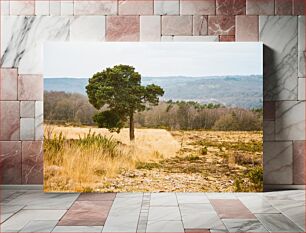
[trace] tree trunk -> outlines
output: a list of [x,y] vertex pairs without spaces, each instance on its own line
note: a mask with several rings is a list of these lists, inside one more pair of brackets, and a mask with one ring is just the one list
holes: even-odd
[[135,139],[134,130],[134,123],[133,114],[135,113],[131,112],[130,115],[130,124],[129,131],[130,141],[133,141]]

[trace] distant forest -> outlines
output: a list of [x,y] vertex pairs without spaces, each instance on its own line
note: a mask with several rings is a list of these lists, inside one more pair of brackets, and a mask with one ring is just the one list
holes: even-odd
[[[137,113],[135,117],[135,126],[139,128],[163,128],[171,130],[197,130],[201,129],[214,130],[238,130],[245,131],[262,130],[262,109],[255,109],[231,108],[223,106],[219,104],[201,104],[197,102],[189,101],[161,101],[158,106],[155,106],[141,113]],[[88,102],[87,96],[76,93],[70,93],[54,91],[44,91],[44,112],[45,122],[52,124],[75,125],[95,125],[92,118],[98,111]]]

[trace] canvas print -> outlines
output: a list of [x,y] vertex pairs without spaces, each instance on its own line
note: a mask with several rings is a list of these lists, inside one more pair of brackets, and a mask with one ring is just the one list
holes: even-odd
[[51,42],[44,45],[44,190],[48,192],[214,192],[251,192],[262,191],[263,185],[263,148],[263,60],[262,56],[263,48],[261,43],[206,43],[202,42],[128,43],[73,43]]

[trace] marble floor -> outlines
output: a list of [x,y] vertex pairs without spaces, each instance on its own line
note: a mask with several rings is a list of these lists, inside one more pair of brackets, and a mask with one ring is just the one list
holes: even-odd
[[0,207],[1,221],[0,232],[185,232],[197,232],[201,233],[208,232],[305,232],[305,191],[287,191],[263,193],[116,193],[96,193],[90,194],[68,193],[44,193],[39,190],[0,189],[1,203]]

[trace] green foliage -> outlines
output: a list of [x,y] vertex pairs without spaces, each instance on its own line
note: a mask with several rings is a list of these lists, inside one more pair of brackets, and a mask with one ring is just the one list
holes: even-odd
[[[86,87],[86,91],[90,102],[96,109],[100,110],[105,106],[110,110],[106,113],[97,115],[94,120],[101,126],[105,127],[113,131],[120,132],[121,127],[122,128],[128,117],[133,121],[133,114],[136,112],[140,112],[145,110],[148,104],[157,105],[159,101],[159,96],[163,96],[164,92],[162,88],[153,84],[146,86],[141,86],[141,75],[137,72],[136,72],[134,67],[126,65],[118,65],[104,70],[93,75],[93,77],[89,79],[89,83]],[[116,119],[109,119],[114,117]]]
[[222,141],[224,142],[213,141],[201,140],[194,143],[192,144],[197,145],[199,145],[207,147],[217,147],[221,150],[223,147],[227,149],[228,150],[233,150],[245,152],[262,152],[262,149],[263,145],[261,141],[256,141],[244,142],[240,141],[236,142],[230,142]]
[[123,128],[124,124],[124,120],[126,120],[125,116],[120,116],[117,112],[108,110],[106,111],[100,112],[94,115],[93,118],[94,122],[97,123],[98,127],[101,128],[108,128],[111,132],[115,132],[119,133],[121,128]]
[[263,167],[261,166],[256,166],[247,173],[247,176],[254,185],[259,188],[262,188],[263,176]]
[[[246,130],[262,130],[262,109],[252,109],[230,108],[217,104],[210,103],[208,104],[203,104],[192,101],[170,101],[162,102],[161,100],[157,106],[150,106],[146,103],[146,111],[135,113],[134,120],[136,127],[155,128],[161,128],[169,130],[181,130],[208,129],[208,130],[221,128],[224,130],[232,130],[233,121],[224,121],[225,115],[232,117],[232,113],[235,113],[236,127],[238,121],[238,126],[237,130],[245,131]],[[100,114],[88,101],[88,98],[82,95],[62,92],[45,92],[44,99],[44,114],[46,123],[51,123],[77,126],[98,124],[101,127],[109,126],[109,129],[116,132],[123,127],[127,127],[128,116],[123,120],[125,114],[122,114],[118,111],[112,111],[105,106],[100,110],[107,113]],[[120,117],[120,123],[118,120]]]
[[62,162],[62,158],[59,156],[58,155],[62,153],[65,147],[66,143],[66,139],[62,133],[61,131],[59,135],[54,134],[52,137],[44,137],[44,151],[46,151],[49,153],[45,153],[46,159],[46,160],[51,161],[53,161],[53,163],[51,164],[58,165]]
[[94,131],[92,134],[90,130],[89,133],[83,136],[84,137],[79,136],[79,139],[72,142],[77,144],[81,147],[94,148],[101,148],[104,154],[108,154],[112,158],[120,155],[118,148],[120,142],[119,142],[111,137],[107,137],[103,135],[99,134],[96,134]]
[[[59,156],[64,150],[68,148],[75,147],[81,149],[101,149],[104,155],[106,154],[113,158],[121,155],[118,149],[120,143],[111,137],[109,138],[105,136],[98,134],[93,133],[92,134],[90,130],[89,133],[83,136],[79,136],[79,140],[67,139],[63,136],[62,132],[58,135],[54,134],[51,138],[44,138],[44,151],[48,151],[47,155],[54,156]],[[50,161],[54,161],[55,166],[56,165],[61,162],[61,159],[58,157],[54,158],[46,158]]]
[[263,170],[262,166],[256,166],[252,168],[242,177],[235,179],[234,184],[236,193],[237,192],[258,192],[262,191],[263,187]]

